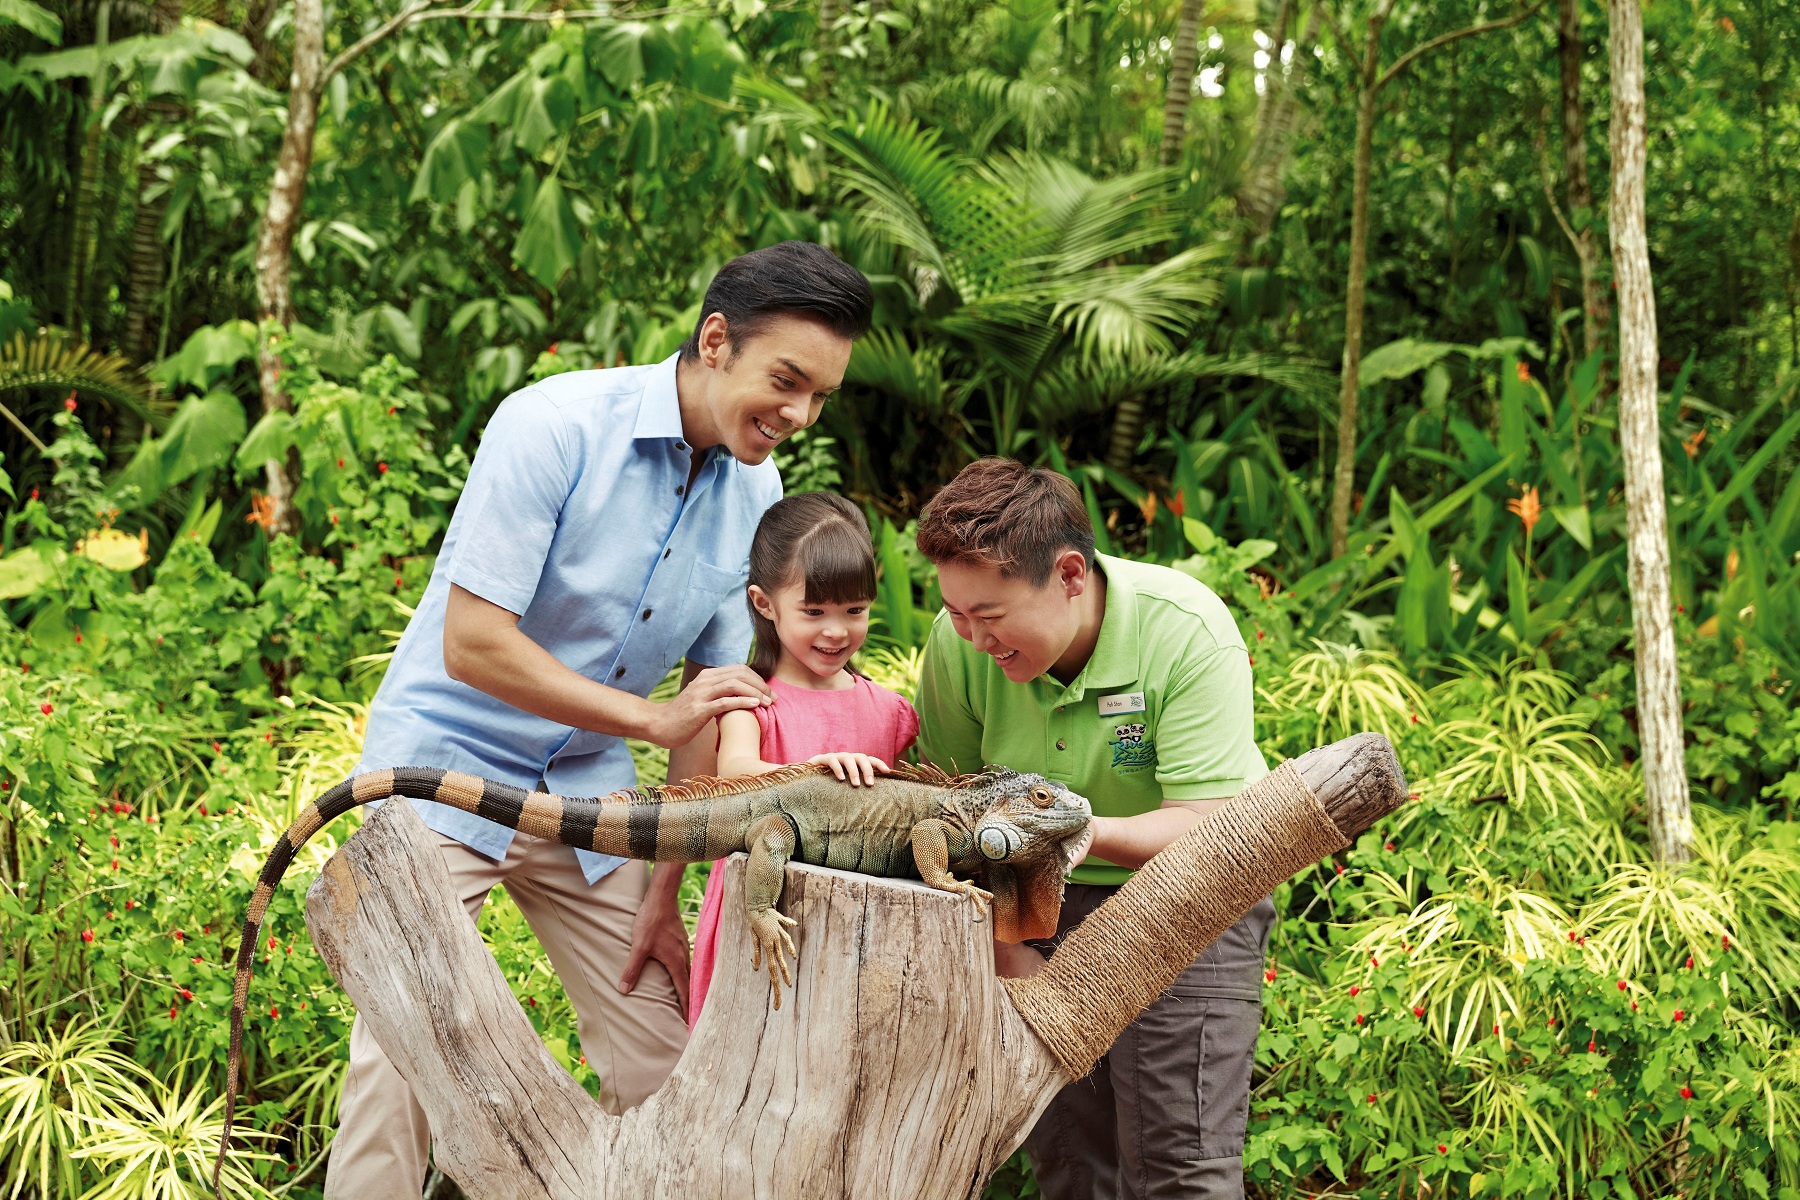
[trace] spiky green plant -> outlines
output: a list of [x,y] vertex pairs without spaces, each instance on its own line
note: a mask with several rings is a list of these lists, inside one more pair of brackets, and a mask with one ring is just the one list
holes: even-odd
[[0,1049],[0,1172],[0,1179],[10,1179],[9,1200],[14,1200],[29,1187],[36,1197],[73,1196],[79,1191],[80,1167],[79,1153],[94,1124],[126,1110],[149,1076],[135,1063],[112,1047],[113,1028],[90,1020],[77,1019],[37,1040],[17,1040]]
[[[215,1095],[208,1101],[205,1089],[189,1085],[182,1070],[167,1082],[147,1077],[143,1086],[133,1086],[122,1092],[112,1109],[91,1119],[89,1134],[71,1157],[94,1164],[102,1178],[81,1196],[81,1200],[206,1200],[213,1195],[210,1178],[223,1129],[224,1095]],[[219,1181],[224,1196],[256,1199],[272,1195],[249,1174],[248,1161],[274,1161],[275,1154],[234,1148],[227,1158]],[[264,1134],[239,1126],[237,1136],[259,1139]]]
[[1428,700],[1423,690],[1407,675],[1394,654],[1312,638],[1314,649],[1296,656],[1286,668],[1279,683],[1261,692],[1266,702],[1278,708],[1305,713],[1313,719],[1313,744],[1323,745],[1363,731],[1378,731],[1393,739],[1416,719],[1429,720]]
[[[22,331],[0,347],[0,394],[44,390],[101,398],[150,425],[155,423],[149,387],[129,361],[118,355],[99,352],[59,330],[42,330],[29,339]],[[44,452],[46,445],[11,408],[0,405],[0,412]]]

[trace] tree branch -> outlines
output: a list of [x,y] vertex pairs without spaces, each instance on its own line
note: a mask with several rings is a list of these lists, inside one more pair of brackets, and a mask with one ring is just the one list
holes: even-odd
[[1373,86],[1377,92],[1401,73],[1417,58],[1426,53],[1463,38],[1518,25],[1544,8],[1546,0],[1539,0],[1531,8],[1504,20],[1483,23],[1447,33],[1413,48],[1394,63],[1379,77]]
[[[378,43],[404,28],[423,12],[431,7],[432,0],[414,0],[381,25],[352,44],[332,59],[321,73],[317,86],[321,93],[331,78]],[[474,11],[472,5],[460,11],[467,13]]]
[[1361,54],[1351,43],[1347,35],[1323,3],[1315,4],[1314,10],[1322,19],[1328,29],[1333,35],[1346,55],[1351,61],[1353,69],[1361,63]]

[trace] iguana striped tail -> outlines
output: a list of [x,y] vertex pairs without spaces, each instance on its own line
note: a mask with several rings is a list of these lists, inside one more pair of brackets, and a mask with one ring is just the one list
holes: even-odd
[[[244,1025],[255,954],[264,916],[275,890],[299,849],[328,822],[358,806],[398,796],[439,802],[523,832],[584,849],[655,861],[692,862],[716,859],[741,848],[754,811],[772,803],[772,786],[828,770],[802,764],[761,775],[728,780],[701,778],[676,786],[628,789],[600,797],[565,797],[524,789],[456,771],[417,767],[376,770],[344,780],[304,810],[271,849],[250,901],[238,950],[230,1023],[227,1094],[221,1143],[212,1178],[215,1195],[221,1195],[221,1173],[230,1138],[239,1085]],[[683,801],[706,801],[705,813],[694,813]],[[664,819],[685,808],[687,819]],[[739,807],[741,812],[719,812],[720,807]],[[935,783],[944,777],[937,773],[927,781]]]

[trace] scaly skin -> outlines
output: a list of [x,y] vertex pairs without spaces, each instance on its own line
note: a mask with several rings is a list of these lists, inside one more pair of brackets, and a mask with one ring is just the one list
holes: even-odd
[[[826,768],[803,765],[731,780],[701,779],[679,786],[627,790],[592,799],[533,792],[462,773],[425,768],[400,768],[370,772],[342,782],[301,813],[272,849],[251,900],[240,945],[232,1009],[225,1123],[213,1181],[216,1192],[233,1121],[249,987],[257,942],[270,898],[295,854],[326,822],[360,805],[397,796],[437,801],[527,833],[593,851],[661,862],[697,862],[748,852],[744,906],[753,938],[753,970],[768,964],[774,1007],[780,1009],[782,985],[792,986],[793,920],[777,910],[789,860],[880,876],[919,878],[936,889],[968,895],[976,921],[993,905],[997,937],[1010,941],[1050,936],[1056,928],[1064,875],[1088,825],[1089,802],[1052,780],[999,768],[953,779],[932,767],[902,767],[859,789],[837,780]],[[957,875],[979,877],[985,888]]]

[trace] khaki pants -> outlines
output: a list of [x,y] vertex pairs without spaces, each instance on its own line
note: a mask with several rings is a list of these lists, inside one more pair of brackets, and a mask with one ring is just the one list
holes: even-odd
[[[628,957],[632,924],[647,886],[648,870],[645,863],[629,862],[589,886],[571,848],[519,832],[504,862],[497,863],[449,838],[437,837],[456,892],[473,920],[494,884],[503,884],[544,947],[575,1008],[582,1050],[601,1078],[600,1103],[615,1115],[644,1101],[663,1084],[685,1045],[687,1033],[671,978],[655,959],[648,962],[632,995],[621,995],[616,987]],[[330,1151],[325,1184],[326,1200],[383,1200],[420,1196],[427,1170],[430,1130],[411,1089],[381,1049],[359,1015],[352,1029],[349,1067],[340,1104],[339,1129]]]

